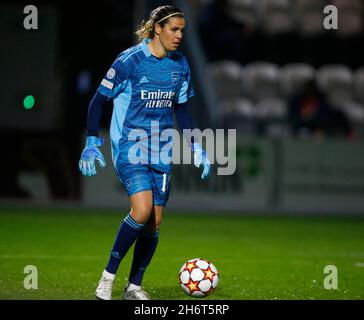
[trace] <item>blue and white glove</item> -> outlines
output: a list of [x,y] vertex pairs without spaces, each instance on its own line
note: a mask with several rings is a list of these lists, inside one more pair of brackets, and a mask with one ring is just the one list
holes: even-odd
[[98,160],[100,166],[105,168],[106,164],[104,157],[98,147],[103,146],[104,140],[95,136],[88,136],[86,139],[86,145],[82,152],[81,157],[79,161],[79,168],[82,174],[86,176],[96,175],[95,159]]
[[201,177],[203,179],[207,179],[211,173],[211,164],[205,151],[199,143],[193,143],[192,145],[192,149],[194,156],[194,165],[198,168],[203,168],[203,171]]

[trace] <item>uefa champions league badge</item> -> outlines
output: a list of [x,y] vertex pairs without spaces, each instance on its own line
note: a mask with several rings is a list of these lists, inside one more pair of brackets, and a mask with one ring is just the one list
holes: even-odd
[[114,78],[115,74],[115,70],[112,68],[110,68],[107,73],[107,78],[110,79]]
[[175,86],[177,84],[179,76],[178,77],[178,72],[172,72],[171,75],[172,82]]

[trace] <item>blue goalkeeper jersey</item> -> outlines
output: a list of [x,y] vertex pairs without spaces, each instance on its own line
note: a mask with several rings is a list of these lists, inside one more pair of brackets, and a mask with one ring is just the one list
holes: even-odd
[[158,162],[160,152],[169,148],[163,148],[167,143],[172,144],[171,140],[160,139],[160,135],[163,130],[174,127],[173,116],[175,103],[182,104],[194,95],[192,86],[189,66],[187,60],[181,53],[170,51],[166,57],[158,58],[152,55],[147,45],[149,38],[139,44],[128,49],[119,54],[99,86],[98,92],[113,100],[113,111],[110,128],[110,136],[112,147],[112,156],[114,165],[129,162],[130,155],[135,156],[133,160],[138,159],[163,172],[170,172],[170,165],[164,160]]

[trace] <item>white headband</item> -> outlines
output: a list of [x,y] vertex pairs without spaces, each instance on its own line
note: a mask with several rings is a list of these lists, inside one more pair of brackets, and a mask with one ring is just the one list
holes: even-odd
[[156,24],[157,24],[165,20],[166,19],[171,17],[175,15],[182,15],[183,17],[183,13],[179,12],[174,12],[176,13],[173,13],[163,18],[156,22]]

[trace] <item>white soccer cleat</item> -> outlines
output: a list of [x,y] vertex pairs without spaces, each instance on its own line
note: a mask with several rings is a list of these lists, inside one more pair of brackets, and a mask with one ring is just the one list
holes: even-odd
[[127,290],[125,289],[123,296],[123,300],[150,300],[150,298],[149,296],[144,290],[140,289]]
[[96,290],[96,298],[100,299],[101,300],[112,300],[112,291],[114,279],[115,276],[111,274],[104,271],[102,276],[99,282],[98,286]]

